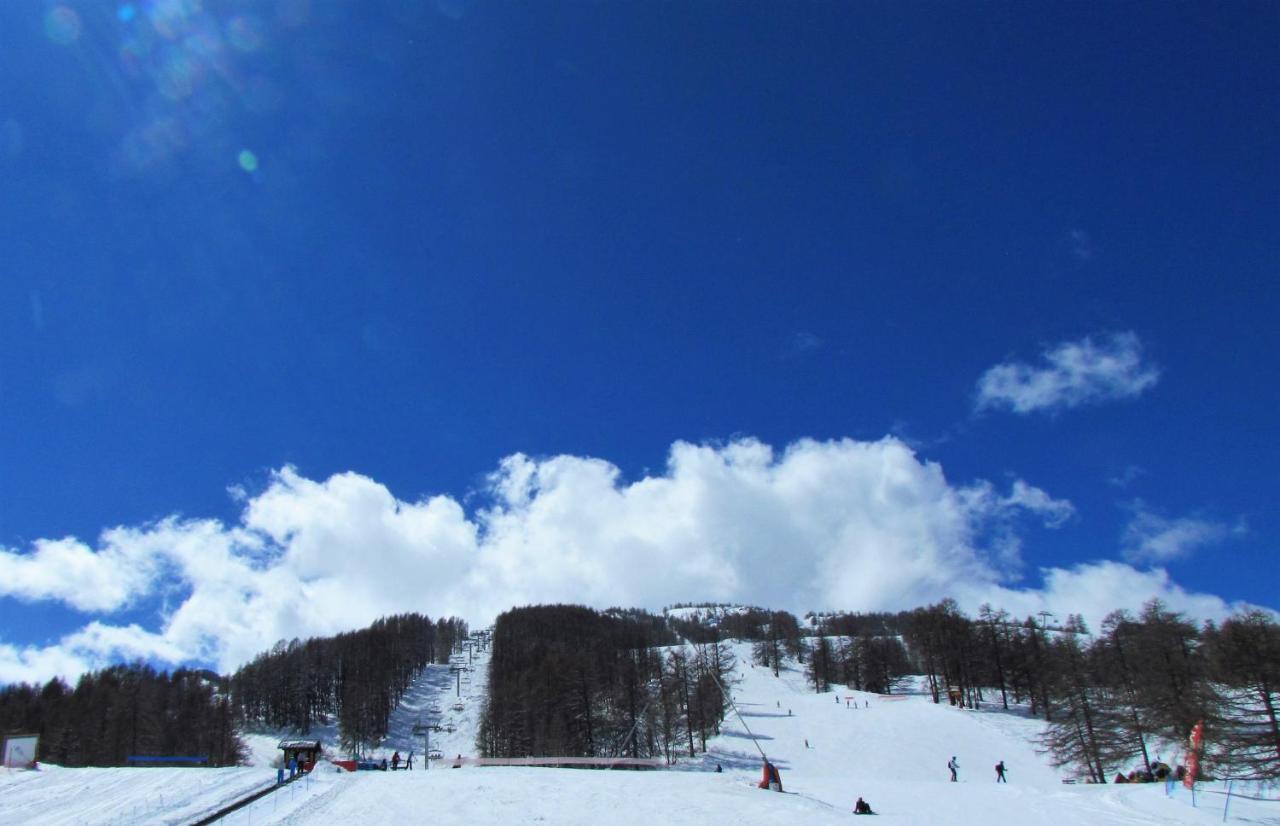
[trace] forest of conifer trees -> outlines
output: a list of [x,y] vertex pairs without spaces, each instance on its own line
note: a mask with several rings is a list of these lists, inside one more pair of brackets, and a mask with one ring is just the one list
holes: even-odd
[[602,613],[580,606],[553,605],[513,609],[499,616],[493,634],[488,696],[477,746],[488,757],[563,756],[665,758],[705,751],[707,738],[718,732],[727,708],[722,686],[732,673],[733,663],[728,647],[715,641],[700,642],[686,649],[662,618],[637,611],[612,610]]
[[181,669],[170,674],[141,663],[115,666],[80,676],[74,689],[56,677],[41,687],[20,684],[0,688],[0,731],[39,734],[38,760],[66,766],[124,766],[131,756],[174,756],[207,758],[207,766],[229,766],[241,762],[245,748],[237,733],[238,721],[228,695],[226,679],[210,671]]
[[[1079,766],[1093,782],[1107,782],[1118,770],[1137,764],[1146,775],[1157,758],[1152,748],[1182,745],[1197,722],[1205,723],[1206,770],[1235,778],[1280,779],[1280,628],[1273,616],[1257,610],[1231,617],[1219,627],[1209,622],[1200,627],[1158,601],[1148,602],[1136,617],[1120,610],[1105,617],[1099,634],[1091,634],[1080,616],[1071,615],[1060,625],[1046,623],[1045,617],[1016,620],[1003,611],[982,605],[976,620],[965,616],[951,600],[895,615],[836,615],[811,619],[817,639],[807,672],[817,691],[832,681],[886,693],[903,674],[922,674],[932,699],[969,707],[1022,705],[1048,724],[1041,744],[1057,765]],[[867,665],[884,657],[886,680],[868,681],[879,669]]]
[[237,671],[230,679],[231,695],[238,715],[247,725],[274,729],[285,728],[306,735],[317,722],[338,721],[342,748],[346,753],[358,754],[379,742],[386,733],[390,716],[414,676],[428,663],[446,663],[452,650],[469,632],[465,622],[456,618],[433,621],[420,614],[404,614],[379,619],[368,628],[321,639],[282,641]]
[[[1094,634],[1077,615],[1052,624],[1046,616],[1018,619],[984,604],[974,619],[948,601],[899,613],[795,615],[753,607],[703,606],[659,616],[642,611],[561,605],[515,608],[499,616],[493,632],[489,688],[476,748],[491,757],[560,756],[675,758],[704,751],[727,713],[735,665],[728,640],[748,641],[754,663],[775,672],[797,661],[815,692],[841,685],[886,695],[904,690],[913,674],[934,702],[1031,713],[1047,723],[1041,746],[1057,765],[1076,767],[1094,782],[1107,782],[1121,769],[1151,770],[1162,749],[1179,752],[1192,726],[1204,721],[1206,772],[1224,777],[1280,780],[1280,626],[1272,614],[1257,610],[1199,626],[1155,600],[1136,614],[1114,611]],[[307,734],[315,724],[337,724],[343,751],[359,753],[382,740],[391,713],[416,674],[428,663],[443,663],[469,631],[465,621],[407,614],[380,619],[368,628],[323,639],[282,641],[227,678],[202,669],[161,672],[141,662],[83,674],[73,688],[57,678],[43,684],[0,687],[0,731],[40,734],[39,760],[70,766],[120,765],[133,755],[207,756],[210,765],[235,765],[245,752],[237,731],[259,728]]]

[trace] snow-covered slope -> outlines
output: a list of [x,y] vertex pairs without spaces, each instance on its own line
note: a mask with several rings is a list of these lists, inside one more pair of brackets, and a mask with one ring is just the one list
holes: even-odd
[[[935,705],[921,694],[893,700],[859,692],[812,693],[798,669],[784,670],[779,677],[749,663],[749,646],[739,645],[739,677],[731,690],[743,718],[732,717],[704,756],[682,762],[672,771],[647,772],[506,768],[447,768],[448,760],[425,771],[316,777],[330,787],[286,817],[260,813],[255,822],[338,823],[361,818],[397,820],[430,818],[481,826],[523,822],[567,824],[754,824],[847,822],[855,799],[862,795],[883,819],[904,824],[972,826],[974,822],[1023,825],[1221,823],[1223,797],[1210,787],[1202,791],[1197,809],[1180,786],[1169,798],[1163,785],[1119,786],[1070,785],[1036,752],[1032,741],[1042,724],[1023,715],[992,710],[976,712]],[[466,712],[453,715],[456,731],[439,745],[447,756],[473,754],[488,658],[478,656],[472,686],[462,685]],[[1237,800],[1232,801],[1232,823],[1280,823],[1280,802]],[[762,757],[747,732],[748,726],[769,758],[780,767],[786,795],[758,790]],[[434,705],[451,715],[455,685],[429,673],[422,678],[438,692]],[[945,762],[954,754],[961,766],[959,783],[951,783]],[[1008,768],[1009,784],[995,784],[994,764],[1002,759]],[[433,704],[425,689],[412,703]]]
[[[512,768],[448,768],[450,760],[434,762],[429,771],[344,773],[322,765],[304,786],[274,794],[228,818],[229,824],[459,821],[474,826],[527,823],[690,826],[708,824],[844,823],[859,794],[872,804],[882,821],[929,826],[1107,824],[1221,824],[1225,799],[1221,784],[1203,787],[1194,809],[1188,792],[1179,787],[1168,797],[1163,785],[1107,786],[1066,785],[1031,743],[1041,724],[1024,716],[995,710],[971,711],[933,705],[924,694],[893,700],[849,690],[815,695],[795,668],[775,677],[768,669],[749,666],[749,646],[738,646],[739,678],[731,690],[743,718],[732,717],[704,755],[683,762],[671,771],[640,772]],[[144,806],[160,794],[203,800],[224,796],[247,770],[146,769],[57,770],[0,776],[0,823],[37,822],[185,822]],[[452,733],[433,734],[432,746],[448,755],[473,755],[488,659],[479,655],[458,699],[455,679],[443,665],[424,670],[397,711],[384,750],[421,753],[421,739],[411,734],[414,723],[430,721],[433,706]],[[1273,789],[1268,800],[1232,799],[1229,823],[1280,824],[1280,804]],[[758,790],[761,757],[746,728],[781,770],[786,795]],[[946,762],[954,754],[961,765],[959,783],[949,783]],[[993,765],[1002,759],[1008,768],[1009,784],[996,784]],[[101,785],[91,777],[94,771],[104,773]]]
[[38,771],[0,771],[0,824],[90,824],[135,823],[177,824],[189,823],[274,781],[274,771],[251,768],[210,769],[192,768],[68,768],[44,766]]
[[[413,734],[414,727],[438,725],[440,730],[430,732],[430,748],[441,752],[444,756],[473,755],[484,699],[487,694],[488,652],[476,652],[471,655],[455,654],[450,665],[429,665],[420,672],[392,716],[387,737],[384,741],[380,756],[389,758],[397,750],[403,757],[413,750],[416,761],[424,755],[424,736]],[[470,669],[451,673],[451,667]]]

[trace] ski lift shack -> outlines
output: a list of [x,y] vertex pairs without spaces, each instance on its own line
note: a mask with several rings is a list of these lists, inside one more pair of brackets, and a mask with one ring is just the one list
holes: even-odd
[[322,743],[317,740],[286,739],[281,741],[278,746],[283,752],[284,763],[287,767],[292,759],[296,759],[300,771],[308,772],[312,769],[322,753]]

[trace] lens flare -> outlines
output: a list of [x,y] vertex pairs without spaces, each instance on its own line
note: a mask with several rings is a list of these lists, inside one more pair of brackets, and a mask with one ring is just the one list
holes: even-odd
[[166,50],[156,71],[155,83],[160,94],[171,100],[176,101],[189,97],[195,88],[199,68],[190,54],[180,49],[172,48]]
[[79,38],[82,28],[81,20],[77,12],[66,6],[59,5],[52,8],[46,15],[44,25],[46,36],[53,42],[59,45],[69,45],[73,43]]
[[242,14],[234,17],[226,24],[226,33],[227,39],[234,48],[240,51],[247,52],[257,51],[263,47],[265,37],[264,33],[265,27],[260,19],[251,15]]

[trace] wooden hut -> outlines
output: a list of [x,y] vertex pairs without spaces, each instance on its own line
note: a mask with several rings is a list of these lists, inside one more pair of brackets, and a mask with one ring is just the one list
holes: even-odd
[[284,766],[288,766],[291,760],[296,759],[298,768],[302,771],[306,772],[311,770],[316,762],[322,754],[322,743],[316,740],[288,739],[280,742],[278,746],[283,752]]

